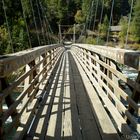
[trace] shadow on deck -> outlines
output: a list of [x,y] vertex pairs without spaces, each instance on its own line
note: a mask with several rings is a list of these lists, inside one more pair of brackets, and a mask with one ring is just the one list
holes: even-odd
[[[89,80],[85,79],[87,83],[88,87],[85,87],[85,83],[83,82],[82,77],[85,73],[80,71],[72,54],[70,50],[66,50],[57,65],[57,68],[55,68],[52,75],[51,74],[51,79],[43,96],[37,111],[36,110],[36,115],[33,119],[32,125],[28,131],[26,136],[23,138],[27,140],[34,139],[55,140],[53,139],[59,140],[57,139],[68,140],[100,140],[104,139],[109,140],[114,140],[119,139],[117,132],[113,126],[114,125],[103,126],[108,122],[104,122],[106,118],[107,114],[102,106],[100,109],[101,104],[99,100],[94,101],[96,105],[98,101],[99,107],[98,112],[101,116],[98,119],[98,115],[96,111],[92,106],[86,88],[90,88],[91,84]],[[89,91],[94,93],[96,91],[90,91],[93,89],[89,89]],[[107,131],[103,129],[108,127]],[[102,121],[104,124],[101,124]]]

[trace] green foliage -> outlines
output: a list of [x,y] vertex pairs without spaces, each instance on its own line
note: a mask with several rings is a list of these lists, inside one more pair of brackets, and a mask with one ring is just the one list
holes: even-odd
[[86,20],[85,19],[84,16],[82,12],[82,10],[78,10],[76,14],[75,15],[75,19],[76,23],[79,23],[77,24],[82,23]]
[[16,22],[18,23],[15,23],[10,32],[11,32],[11,36],[12,42],[10,40],[8,32],[6,27],[2,25],[1,27],[0,25],[0,46],[1,46],[0,50],[0,54],[8,53],[12,53],[14,48],[14,52],[20,51],[28,48],[28,40],[27,35],[25,31],[25,25],[23,20],[21,19],[20,19]]
[[100,38],[96,38],[96,44],[99,45],[105,45],[105,42],[102,38],[98,37]]
[[134,15],[131,27],[131,33],[133,37],[134,41],[139,42],[140,42],[140,1],[139,0],[137,1],[136,2],[134,9]]
[[99,27],[100,33],[102,37],[106,37],[107,35],[108,30],[109,26],[109,21],[107,15],[106,15],[102,24],[99,24]]
[[9,45],[8,38],[8,34],[7,30],[3,24],[1,27],[0,25],[0,55],[2,55],[5,51],[8,45]]
[[86,18],[88,14],[89,13],[91,0],[84,0],[82,4],[82,10],[84,18],[86,19]]
[[95,39],[92,37],[87,37],[85,43],[88,44],[94,44],[95,46],[96,42],[96,39]]
[[[85,23],[86,21],[86,28],[91,30],[93,29],[93,25],[95,22],[95,34],[99,28],[100,37],[98,41],[99,44],[103,44],[108,32],[110,15],[112,3],[112,0],[56,0],[36,0],[43,5],[44,11],[47,15],[47,19],[52,27],[53,32],[57,34],[58,32],[58,24],[69,25]],[[43,38],[41,31],[41,26],[39,22],[38,10],[37,11],[36,1],[30,0],[5,0],[5,6],[9,27],[11,34],[12,42],[14,51],[18,51],[26,49],[29,47],[28,42],[28,36],[27,32],[25,19],[22,18],[25,16],[29,30],[29,34],[31,38],[31,42],[33,47],[39,45],[37,39],[36,32],[38,32],[39,37],[42,39],[41,42],[43,42]],[[124,44],[127,30],[127,25],[128,21],[123,18],[120,20],[122,15],[128,16],[130,10],[131,0],[124,0],[122,1],[118,0],[114,0],[113,14],[112,22],[111,20],[111,25],[116,25],[120,24],[122,26],[122,30],[119,34],[120,40]],[[0,1],[0,19],[1,17],[0,24],[0,54],[8,53],[12,53],[12,46],[10,43],[9,35],[3,8],[2,1]],[[140,0],[134,0],[135,6],[133,10],[132,19],[131,29],[129,33],[129,41],[140,42]],[[93,44],[96,44],[96,40],[91,37],[85,37],[85,34],[81,42]],[[35,18],[37,23],[37,31],[35,27],[33,14],[32,11],[30,1],[32,1],[35,14]],[[102,5],[104,1],[104,5],[103,17],[100,25],[99,23]],[[76,26],[76,33],[79,34],[82,29]],[[64,32],[73,33],[73,28],[71,28],[64,31]],[[97,2],[99,2],[97,12],[96,18],[94,21]],[[41,20],[45,21],[43,17],[41,14]],[[123,6],[126,10],[122,9]],[[23,11],[25,15],[23,17]],[[120,13],[123,11],[125,13]],[[39,9],[41,9],[40,5]],[[47,31],[44,32],[47,33]]]
[[120,21],[120,23],[119,23],[121,27],[121,32],[119,33],[120,41],[124,44],[125,43],[126,35],[127,35],[128,23],[127,19],[123,18],[121,18]]
[[21,24],[16,24],[13,26],[12,33],[12,37],[14,50],[15,52],[29,48],[28,47],[28,40],[27,35],[25,31],[25,26],[24,28],[23,24],[19,23]]

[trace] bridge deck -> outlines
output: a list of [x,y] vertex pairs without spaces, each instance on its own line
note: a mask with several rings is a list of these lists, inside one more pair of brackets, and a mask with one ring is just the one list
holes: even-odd
[[[96,94],[94,89],[83,70],[82,71],[82,67],[78,64],[76,59],[70,50],[66,50],[62,56],[57,68],[54,71],[51,79],[47,88],[37,112],[32,125],[28,133],[25,137],[25,139],[42,139],[51,140],[55,139],[78,140],[96,140],[107,139],[105,140],[113,139],[111,140],[119,139],[118,135],[116,131],[105,110]],[[91,100],[92,97],[92,102]]]

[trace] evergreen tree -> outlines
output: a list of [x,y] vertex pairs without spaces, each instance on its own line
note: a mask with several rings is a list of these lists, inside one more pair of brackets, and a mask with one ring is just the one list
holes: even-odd
[[99,25],[100,35],[104,38],[106,38],[109,26],[109,21],[107,15],[105,15],[103,23]]
[[127,35],[128,23],[127,19],[122,17],[119,24],[120,24],[121,28],[121,32],[119,34],[120,41],[124,44],[125,43],[126,35]]
[[135,41],[140,42],[140,1],[138,0],[135,5],[134,10],[134,15],[131,27],[131,31],[134,39]]
[[122,0],[121,5],[121,15],[123,16],[127,16],[127,15],[130,11],[130,6],[128,0]]
[[84,17],[82,11],[83,10],[78,10],[76,14],[75,15],[75,19],[76,23],[78,23],[79,24],[84,22]]
[[86,19],[89,13],[90,8],[91,0],[84,0],[82,4],[82,6],[83,18]]

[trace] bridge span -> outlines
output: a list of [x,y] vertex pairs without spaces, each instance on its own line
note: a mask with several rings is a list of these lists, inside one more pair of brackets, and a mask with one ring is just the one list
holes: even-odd
[[[50,45],[38,47],[20,52],[9,55],[3,56],[0,59],[0,137],[2,139],[9,139],[18,140],[25,139],[29,140],[33,139],[48,140],[101,140],[138,139],[140,131],[140,108],[139,104],[140,86],[140,52],[94,45],[80,44],[72,44],[70,48],[65,47],[60,44],[53,44],[55,45]],[[121,68],[125,66],[132,70],[136,71],[138,75],[136,79],[132,79],[123,74]],[[17,78],[13,79],[10,79],[13,74]],[[8,108],[3,108],[5,104]]]

